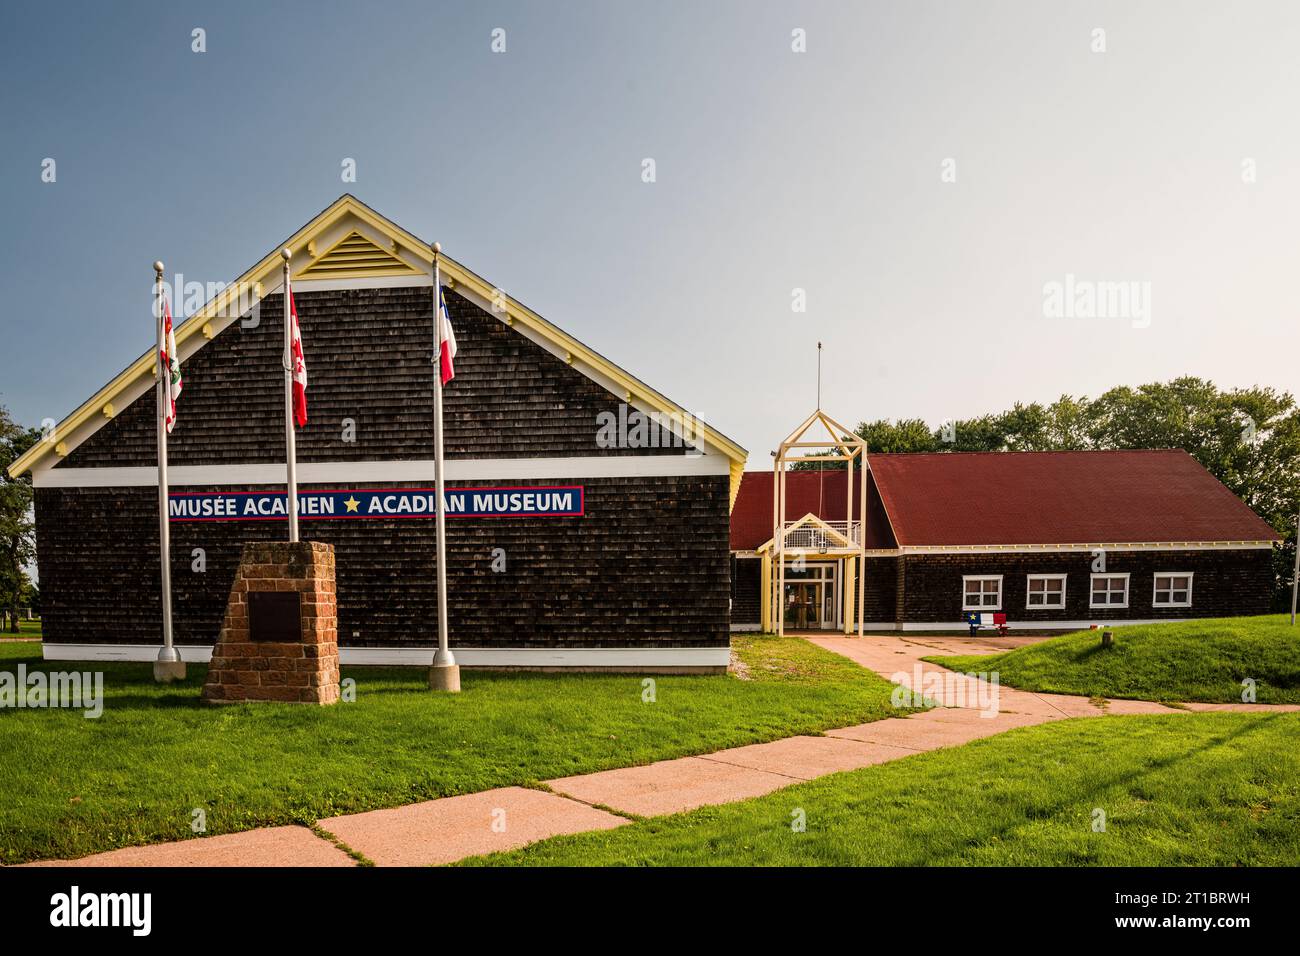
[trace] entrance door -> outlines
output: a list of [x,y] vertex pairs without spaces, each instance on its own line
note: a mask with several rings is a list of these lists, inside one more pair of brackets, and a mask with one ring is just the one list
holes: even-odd
[[787,568],[784,599],[785,627],[789,629],[835,630],[839,620],[839,594],[837,565],[829,563],[809,563],[803,569]]
[[786,583],[785,614],[785,627],[797,630],[819,629],[822,627],[821,618],[824,602],[822,596],[824,589],[822,581],[798,581]]

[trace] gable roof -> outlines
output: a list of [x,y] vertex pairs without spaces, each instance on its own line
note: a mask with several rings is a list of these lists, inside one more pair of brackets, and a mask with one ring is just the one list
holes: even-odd
[[[872,488],[889,521],[885,529],[875,517],[875,501],[869,499],[868,549],[895,547],[880,541],[892,533],[899,548],[932,547],[1067,546],[1137,544],[1263,543],[1280,540],[1276,532],[1184,450],[879,454],[870,457]],[[772,474],[748,472],[732,515],[731,549],[751,550],[772,536]],[[836,470],[819,477],[816,472],[793,472],[787,475],[788,514],[818,513],[827,520],[843,520],[845,507],[844,471]]]
[[[773,506],[772,497],[773,471],[746,471],[743,476],[739,494],[732,510],[730,529],[730,550],[755,551],[773,537]],[[842,469],[824,470],[792,471],[786,475],[786,520],[794,520],[796,516],[812,514],[826,521],[844,521],[846,517],[846,471]],[[870,550],[892,550],[896,545],[873,481],[868,477],[868,513],[866,547]],[[857,507],[857,490],[855,485],[853,507]],[[855,472],[855,484],[860,473]]]
[[[281,247],[291,249],[295,279],[432,274],[433,254],[430,245],[349,195],[344,194],[174,329],[182,363],[241,315],[241,295],[263,297],[279,290],[282,272]],[[731,500],[734,505],[747,455],[746,450],[622,368],[569,335],[444,253],[438,256],[441,278],[446,285],[485,302],[502,321],[542,340],[563,357],[566,362],[631,405],[696,423],[700,438],[730,460]],[[9,472],[14,478],[44,463],[50,454],[65,455],[150,387],[157,370],[152,347],[56,426],[51,434],[10,465]]]
[[900,546],[1025,545],[1260,542],[1278,539],[1276,532],[1184,450],[944,453],[876,455],[870,461]]
[[[845,533],[833,527],[829,519],[824,519],[812,513],[808,513],[790,524],[787,530],[787,534],[806,528],[820,535],[822,540],[832,547],[856,550],[857,546]],[[772,548],[776,540],[774,535],[757,548],[760,553]]]

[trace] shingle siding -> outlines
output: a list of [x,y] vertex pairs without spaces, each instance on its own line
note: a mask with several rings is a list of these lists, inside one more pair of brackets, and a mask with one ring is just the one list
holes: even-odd
[[881,622],[895,620],[899,582],[899,562],[897,558],[889,557],[867,557],[866,562],[866,575],[865,586],[866,598],[864,614],[864,622]]
[[[1272,555],[1269,549],[1199,549],[1172,551],[1107,551],[1106,573],[1130,575],[1128,607],[1091,608],[1092,551],[1020,554],[994,553],[979,555],[914,555],[867,558],[865,622],[879,624],[952,624],[963,620],[963,576],[1001,575],[1003,579],[1001,610],[1012,624],[1041,623],[1047,626],[1061,622],[1237,616],[1269,613],[1272,599]],[[1192,607],[1153,607],[1154,576],[1166,572],[1193,573]],[[1029,609],[1026,605],[1029,574],[1066,574],[1065,608]],[[736,576],[736,588],[745,587],[753,598],[737,593],[736,608],[761,601],[761,583],[756,575]]]
[[[449,628],[459,647],[725,646],[728,642],[727,479],[721,475],[643,479],[571,479],[585,486],[587,515],[573,518],[519,519],[457,517],[448,519]],[[40,489],[35,492],[45,640],[54,643],[148,643],[159,639],[161,625],[156,492],[152,489]],[[303,520],[303,538],[336,546],[341,646],[426,646],[436,641],[435,521],[387,519]],[[217,634],[243,542],[284,538],[285,522],[172,522],[174,639],[181,644],[212,644]],[[492,571],[493,550],[504,550],[506,571]],[[191,571],[196,547],[204,551],[205,572]]]
[[[295,437],[299,462],[432,459],[432,332],[430,288],[295,291],[309,379],[309,425]],[[597,442],[597,415],[619,411],[619,398],[456,293],[446,292],[457,340],[456,379],[444,392],[445,452],[449,459],[552,457],[681,453],[681,449],[602,448]],[[238,320],[183,364],[184,384],[177,425],[168,444],[170,465],[283,462],[283,299],[278,293],[263,299],[255,328]],[[132,403],[59,463],[58,467],[140,466],[156,464],[153,393]],[[354,440],[343,439],[347,422],[354,423]]]
[[[595,478],[576,474],[570,478],[498,483],[584,486],[586,516],[570,518],[449,518],[448,535],[449,624],[454,646],[541,647],[727,646],[729,640],[728,479],[725,475]],[[308,362],[310,424],[297,435],[299,462],[431,459],[432,295],[427,287],[295,293]],[[453,292],[447,294],[459,345],[456,380],[444,391],[448,458],[479,459],[681,454],[681,449],[604,449],[597,444],[597,414],[619,410],[620,400],[541,347]],[[52,643],[150,643],[160,640],[157,492],[153,487],[37,489],[35,506],[45,639]],[[268,463],[284,460],[281,298],[264,299],[256,329],[234,324],[185,362],[178,423],[168,443],[171,465]],[[436,642],[435,522],[428,519],[303,520],[302,536],[336,546],[341,646],[428,646]],[[178,644],[212,644],[218,631],[243,542],[284,537],[287,522],[172,522],[174,636]],[[150,391],[61,461],[60,467],[152,466],[155,462],[154,399]],[[206,571],[191,571],[195,548],[203,548]],[[355,442],[341,440],[345,419],[355,420]],[[505,551],[505,572],[490,569],[496,548]],[[253,490],[186,487],[185,492]],[[485,485],[479,482],[448,482],[448,488]]]
[[895,621],[898,589],[899,560],[895,557],[885,556],[866,557],[866,569],[865,586],[861,591],[855,582],[852,625],[856,630],[858,598],[865,590],[865,599],[863,619],[865,624],[877,624]]
[[[1094,555],[1089,551],[1021,554],[949,555],[910,555],[903,558],[905,570],[902,623],[953,622],[963,618],[963,575],[1003,575],[1002,610],[1011,622],[1187,618],[1263,614],[1269,611],[1272,591],[1271,553],[1269,549],[1201,549],[1177,551],[1107,551],[1105,572],[1115,574],[1129,573],[1129,599],[1127,608],[1090,608]],[[1151,606],[1156,572],[1190,572],[1194,573],[1192,607],[1160,608]],[[1067,574],[1065,608],[1047,610],[1026,608],[1028,574]]]
[[732,557],[731,620],[733,624],[761,624],[761,576],[762,560],[758,558],[748,558]]

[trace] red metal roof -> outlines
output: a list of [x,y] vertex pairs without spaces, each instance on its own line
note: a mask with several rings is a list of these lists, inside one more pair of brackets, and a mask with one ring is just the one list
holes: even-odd
[[[772,538],[773,527],[772,472],[746,471],[743,478],[731,516],[730,538],[732,550],[754,550]],[[845,470],[810,471],[791,472],[786,476],[787,520],[794,521],[811,512],[826,521],[843,521],[846,515]],[[871,549],[892,549],[896,546],[873,483],[869,480],[868,497],[867,546]],[[855,470],[854,500],[855,518],[858,501],[860,472]]]
[[[1276,532],[1187,453],[1177,450],[883,454],[870,456],[874,488],[888,517],[888,528],[869,511],[868,538],[870,548],[893,548],[893,534],[901,546],[957,546],[1246,541],[1278,540]],[[772,528],[771,473],[746,472],[732,513],[731,549],[751,549],[770,539]],[[828,520],[844,520],[844,472],[792,472],[787,478],[788,516],[792,521],[811,511]]]

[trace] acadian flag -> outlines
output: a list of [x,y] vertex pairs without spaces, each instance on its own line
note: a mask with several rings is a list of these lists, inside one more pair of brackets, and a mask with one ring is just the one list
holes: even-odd
[[289,297],[291,320],[291,353],[293,385],[293,417],[298,427],[306,426],[307,421],[307,405],[306,398],[307,376],[296,307],[290,288]]
[[442,377],[442,385],[456,377],[456,370],[450,361],[456,357],[456,332],[451,327],[451,316],[447,314],[447,296],[442,294],[442,286],[438,286],[438,319],[442,324],[442,353],[441,357]]
[[164,293],[162,300],[164,331],[164,347],[161,354],[162,364],[168,371],[164,385],[166,392],[165,428],[168,435],[172,432],[176,419],[176,400],[181,394],[183,386],[181,368],[175,340],[169,303]]
[[454,369],[453,360],[457,351],[456,340],[449,316],[443,290],[439,286],[439,317],[441,325],[441,345],[440,360],[441,382],[444,386],[454,378]]

